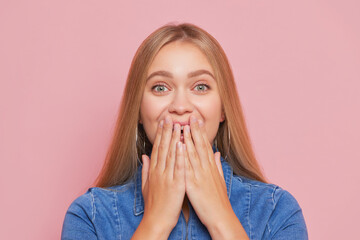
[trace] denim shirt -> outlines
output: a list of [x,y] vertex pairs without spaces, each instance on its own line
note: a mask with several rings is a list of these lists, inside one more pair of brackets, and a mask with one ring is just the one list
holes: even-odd
[[[141,163],[134,177],[126,184],[105,188],[92,187],[88,189],[86,193],[76,198],[71,204],[67,210],[63,224],[61,239],[66,240],[85,239],[89,240],[102,239],[109,240],[113,239],[124,240],[131,238],[141,221],[144,213],[144,201],[142,193],[141,168]],[[282,239],[287,240],[292,239],[299,240],[308,239],[307,229],[301,208],[295,198],[287,191],[273,184],[264,183],[233,174],[233,168],[221,157],[221,162],[229,200],[236,215],[250,239],[258,240],[263,239]],[[168,239],[201,239],[212,239],[206,227],[202,224],[189,201],[189,218],[187,223],[182,210],[177,223],[170,234]]]

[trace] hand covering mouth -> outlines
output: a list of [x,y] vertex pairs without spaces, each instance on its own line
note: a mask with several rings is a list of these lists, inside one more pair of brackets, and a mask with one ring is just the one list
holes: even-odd
[[[184,126],[186,125],[180,125],[180,130],[182,135],[183,134]],[[174,130],[174,125],[175,125],[174,123],[172,130]]]

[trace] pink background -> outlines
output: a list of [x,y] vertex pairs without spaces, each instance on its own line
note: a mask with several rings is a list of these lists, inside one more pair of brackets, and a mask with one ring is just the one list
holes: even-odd
[[304,1],[204,1],[93,1],[59,0],[7,1],[1,0],[0,5],[0,124],[0,239],[59,239],[65,212],[72,201],[90,187],[101,168],[110,139],[131,60],[139,44],[155,29],[169,22],[191,22],[207,30],[221,43],[230,60],[256,154],[268,178],[294,195],[302,207],[311,239],[354,239],[358,232],[360,208],[359,184],[360,100],[360,32],[359,1],[308,0]]

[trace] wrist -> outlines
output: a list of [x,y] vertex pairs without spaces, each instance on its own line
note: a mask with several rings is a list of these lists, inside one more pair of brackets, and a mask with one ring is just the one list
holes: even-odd
[[140,223],[138,227],[137,232],[141,232],[141,234],[139,234],[139,238],[135,238],[138,239],[168,239],[169,236],[173,228],[173,227],[167,225],[159,222],[154,219],[148,218],[144,216]]
[[217,221],[207,228],[213,240],[214,239],[224,239],[228,240],[237,239],[242,239],[246,240],[249,239],[246,232],[243,227],[241,223],[237,217],[234,212],[233,216],[231,216],[225,219],[226,220]]

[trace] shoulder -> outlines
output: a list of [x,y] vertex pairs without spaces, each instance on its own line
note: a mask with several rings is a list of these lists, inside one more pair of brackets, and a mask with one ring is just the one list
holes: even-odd
[[265,183],[247,178],[242,176],[233,175],[233,181],[232,194],[236,199],[245,198],[245,204],[248,208],[249,220],[251,228],[262,225],[266,229],[265,234],[270,238],[279,238],[284,237],[284,239],[291,238],[291,236],[300,236],[291,239],[307,239],[307,231],[301,207],[295,197],[288,191],[277,185],[269,183]]
[[299,207],[298,203],[292,194],[278,185],[270,183],[266,183],[251,179],[242,176],[234,175],[233,176],[234,180],[239,182],[243,185],[247,186],[251,191],[252,194],[261,195],[259,196],[266,195],[266,197],[271,199],[273,207],[278,203],[281,198],[281,201],[286,201],[290,204],[296,207]]
[[131,197],[134,193],[134,189],[135,185],[134,181],[129,181],[129,182],[119,185],[112,186],[108,187],[104,187],[100,188],[101,187],[95,187],[89,188],[88,192],[95,198],[106,201],[116,197],[117,198]]
[[81,238],[92,239],[96,239],[96,232],[93,223],[95,216],[94,197],[90,188],[87,192],[79,196],[74,200],[72,202],[68,208],[65,215],[62,228],[61,239],[72,239]]
[[94,219],[98,213],[98,210],[105,211],[107,206],[113,206],[125,201],[131,201],[134,197],[134,187],[135,185],[133,181],[128,182],[121,185],[117,185],[109,187],[102,187],[104,188],[96,187],[88,188],[87,192],[75,199],[71,205],[78,206],[83,206],[85,210],[91,208],[93,217]]
[[269,206],[274,204],[275,202],[275,192],[278,196],[278,193],[283,193],[284,190],[278,186],[274,184],[261,182],[256,180],[250,179],[243,176],[235,175],[233,175],[232,185],[232,191],[236,191],[239,189],[245,189],[242,191],[246,191],[249,195],[250,193],[252,198],[260,199],[261,198],[265,200]]
[[302,210],[298,202],[292,194],[288,191],[277,185],[269,183],[265,183],[255,180],[247,178],[242,176],[234,175],[234,181],[238,181],[238,184],[245,186],[248,190],[251,195],[252,201],[259,202],[260,198],[266,203],[267,207],[271,209],[272,211],[277,210],[282,210],[279,212],[290,211],[297,211]]
[[[134,183],[130,182],[125,184],[104,188],[94,187],[90,188],[84,193],[73,200],[67,210],[64,219],[62,231],[62,239],[96,239],[96,234],[109,232],[105,229],[110,229],[117,225],[118,213],[117,207],[119,203],[124,203],[124,199],[130,201],[133,197],[134,193],[132,190]],[[108,219],[108,221],[104,221],[104,219]]]
[[127,183],[122,185],[118,185],[109,187],[102,188],[98,187],[92,187],[88,189],[85,193],[75,198],[71,204],[69,208],[69,210],[80,210],[87,211],[90,209],[94,208],[95,202],[99,204],[99,200],[102,201],[110,201],[114,197],[123,194],[127,194],[134,187],[134,183],[133,182],[129,182]]

